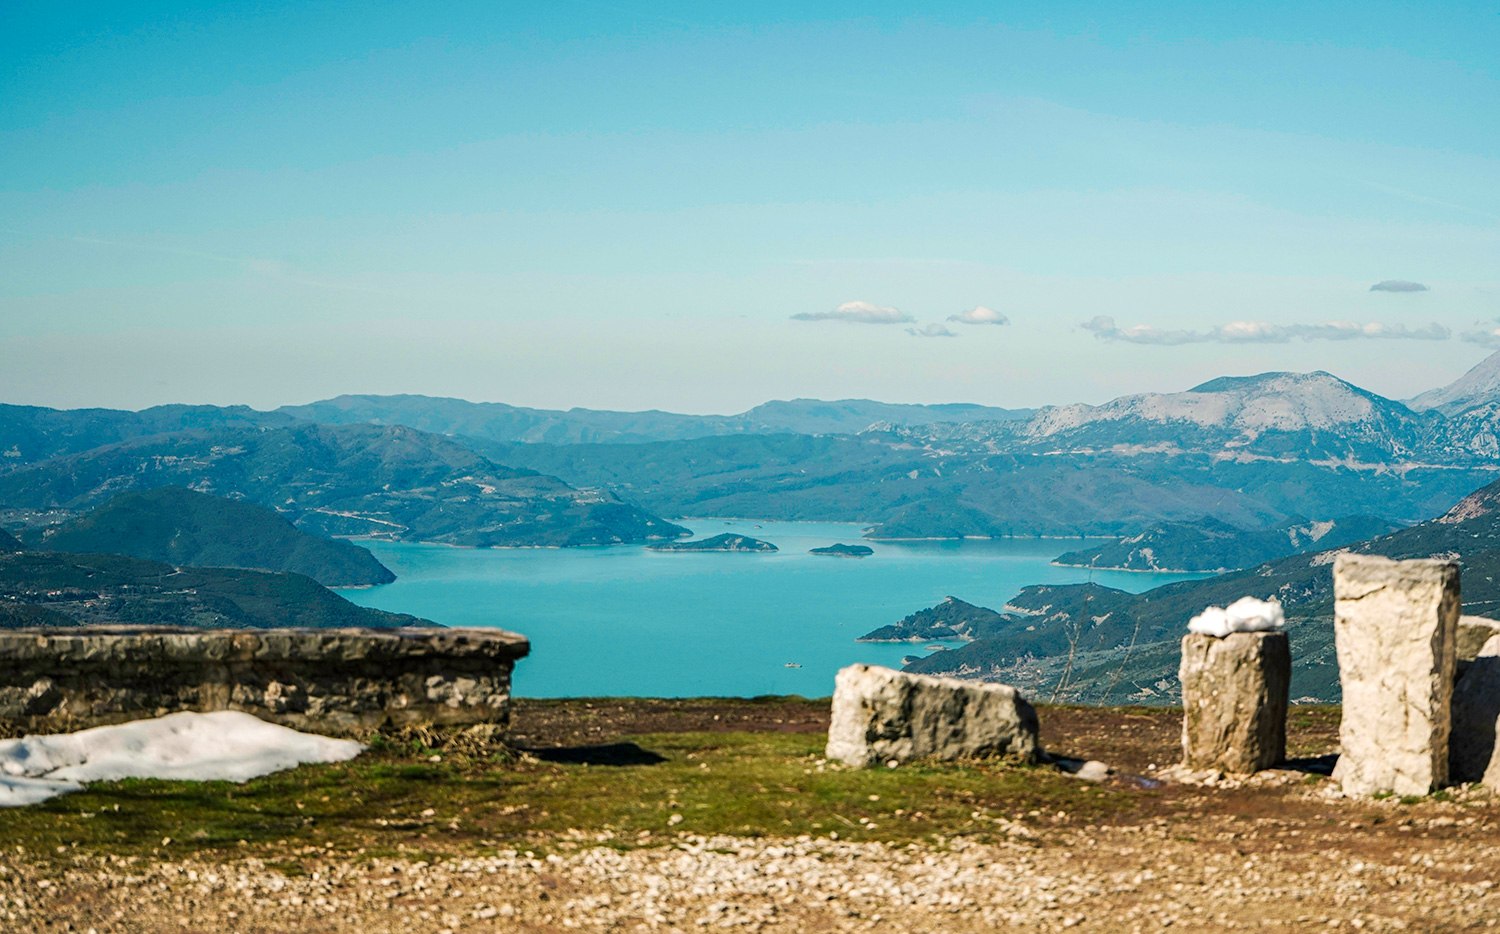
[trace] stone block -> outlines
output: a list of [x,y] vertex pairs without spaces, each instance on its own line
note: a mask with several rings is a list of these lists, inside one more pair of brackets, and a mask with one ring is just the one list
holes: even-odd
[[1223,637],[1191,633],[1183,638],[1179,675],[1183,697],[1183,766],[1193,770],[1216,770],[1231,774],[1248,774],[1274,766],[1285,758],[1285,733],[1291,670],[1291,658],[1287,634],[1279,632],[1236,632]]
[[1013,686],[904,673],[885,668],[860,664],[844,668],[837,674],[826,757],[858,767],[917,759],[962,759],[989,756],[1009,756],[1030,763],[1040,752],[1038,715]]
[[1376,556],[1344,554],[1334,564],[1335,638],[1342,688],[1341,754],[1334,775],[1347,795],[1371,795],[1383,792],[1405,795],[1425,795],[1447,783],[1451,703],[1456,660],[1456,636],[1460,605],[1459,567],[1455,562],[1427,559],[1399,561]]

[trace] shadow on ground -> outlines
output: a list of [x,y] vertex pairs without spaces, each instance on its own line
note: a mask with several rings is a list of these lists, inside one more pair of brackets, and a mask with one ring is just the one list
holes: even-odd
[[630,742],[612,743],[563,747],[533,748],[522,747],[520,751],[539,760],[552,763],[607,766],[628,766],[653,765],[668,761],[665,757]]
[[1278,767],[1293,771],[1324,776],[1331,776],[1339,757],[1337,753],[1325,754],[1326,755],[1290,758],[1281,763]]

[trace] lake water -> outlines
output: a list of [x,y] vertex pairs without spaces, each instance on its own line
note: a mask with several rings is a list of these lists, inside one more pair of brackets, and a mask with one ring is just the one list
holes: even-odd
[[830,695],[836,670],[855,661],[899,667],[903,656],[924,653],[923,645],[860,644],[857,636],[952,596],[995,609],[1027,584],[1093,581],[1133,592],[1200,575],[1144,574],[1053,567],[1049,559],[1080,546],[1078,540],[1023,540],[868,543],[876,554],[862,559],[810,556],[808,549],[838,542],[862,543],[858,524],[676,519],[701,536],[735,531],[777,544],[778,553],[659,553],[637,546],[573,549],[464,549],[433,545],[378,542],[365,543],[399,578],[393,584],[342,593],[357,604],[420,616],[451,626],[496,626],[523,633],[531,639],[532,654],[517,665],[513,690],[517,696],[752,696],[764,694]]

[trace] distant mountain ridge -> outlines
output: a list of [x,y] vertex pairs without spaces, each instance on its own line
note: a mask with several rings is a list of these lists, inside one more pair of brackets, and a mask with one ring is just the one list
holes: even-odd
[[432,621],[357,606],[301,574],[221,568],[177,568],[170,564],[117,555],[27,551],[0,554],[0,629],[39,625],[126,624],[173,625],[213,628],[309,628],[432,626]]
[[495,442],[553,443],[637,443],[742,434],[792,433],[797,434],[853,434],[880,423],[920,425],[943,422],[1023,419],[1031,410],[1011,410],[972,404],[896,404],[862,400],[780,400],[768,402],[736,415],[689,415],[659,411],[623,412],[577,408],[559,411],[418,395],[346,395],[307,404],[281,407],[276,414],[319,423],[401,425],[440,434],[464,436]]
[[688,531],[601,491],[579,490],[554,477],[499,465],[450,440],[404,427],[300,425],[284,428],[204,430],[152,436],[105,446],[0,473],[0,503],[12,508],[87,510],[119,493],[173,486],[247,500],[280,511],[301,528],[323,534],[362,535],[478,546],[523,545],[573,546],[676,539]]
[[1167,523],[1108,544],[1061,554],[1054,561],[1055,565],[1132,571],[1223,572],[1253,566],[1298,553],[1340,547],[1394,532],[1399,526],[1377,517],[1353,516],[1317,522],[1297,520],[1270,529],[1246,530],[1209,518],[1190,523]]
[[[1139,394],[1096,405],[1050,406],[1033,412],[972,406],[900,406],[863,400],[771,402],[735,416],[545,410],[417,396],[346,396],[269,413],[208,407],[164,407],[144,413],[60,412],[23,407],[0,407],[0,517],[11,523],[56,520],[36,513],[46,501],[86,509],[121,488],[80,489],[80,469],[96,483],[143,484],[108,448],[143,445],[167,428],[204,420],[224,451],[259,433],[354,430],[378,420],[475,453],[488,463],[473,475],[498,478],[499,464],[549,476],[554,486],[508,474],[501,483],[465,481],[458,455],[441,454],[459,474],[428,473],[414,488],[403,478],[364,489],[350,507],[330,505],[334,474],[367,471],[361,458],[312,457],[323,500],[313,504],[281,468],[271,472],[292,486],[243,496],[288,514],[306,529],[331,534],[373,534],[470,544],[590,544],[670,538],[681,533],[636,521],[632,507],[662,515],[723,515],[865,522],[877,538],[1043,535],[1134,536],[1160,525],[1213,519],[1247,530],[1271,529],[1302,516],[1319,523],[1359,512],[1406,524],[1435,516],[1500,472],[1500,402],[1486,373],[1500,368],[1494,357],[1448,388],[1467,407],[1448,416],[1436,407],[1419,412],[1325,373],[1269,373],[1212,379],[1183,392]],[[226,491],[216,471],[189,477],[169,443],[151,442],[150,483],[191,484],[210,493]],[[24,482],[51,488],[49,495],[11,498],[5,480],[27,472],[37,458],[50,465]],[[112,479],[97,473],[97,463],[114,457],[121,472]],[[121,440],[77,451],[100,438]]]
[[1416,396],[1408,405],[1379,396],[1323,371],[1217,377],[1185,391],[1124,396],[1099,405],[1073,404],[1014,410],[975,404],[900,404],[861,400],[775,399],[736,415],[691,415],[661,411],[554,410],[413,394],[350,394],[264,412],[243,406],[169,405],[132,412],[102,409],[57,410],[0,404],[0,469],[135,438],[196,429],[288,427],[298,423],[395,426],[494,443],[609,444],[691,440],[729,435],[764,434],[836,435],[889,430],[944,441],[971,440],[1010,449],[1065,450],[1147,449],[1228,452],[1243,455],[1349,458],[1419,456],[1454,443],[1453,430],[1440,426],[1445,417],[1485,405],[1500,406],[1500,356],[1497,352],[1451,384]]
[[360,586],[390,583],[396,577],[367,550],[349,542],[320,538],[300,530],[269,508],[207,495],[177,486],[119,494],[85,515],[44,531],[38,546],[51,551],[118,554],[182,566],[286,571],[305,575],[326,586]]
[[272,427],[284,427],[297,423],[293,417],[275,412],[263,412],[242,405],[224,406],[178,404],[158,406],[138,411],[93,408],[60,410],[41,407],[0,404],[0,470],[94,449],[106,445],[140,438],[186,431]]

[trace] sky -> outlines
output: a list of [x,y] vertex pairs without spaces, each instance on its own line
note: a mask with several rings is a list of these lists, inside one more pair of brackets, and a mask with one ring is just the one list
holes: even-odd
[[169,402],[244,403],[264,408],[355,392],[410,392],[534,406],[736,412],[772,398],[814,397],[1031,406],[1188,388],[1218,375],[1325,370],[1394,399],[1449,382],[1500,346],[1500,11],[1478,3],[673,3],[17,3],[0,4],[0,403],[133,408]]

